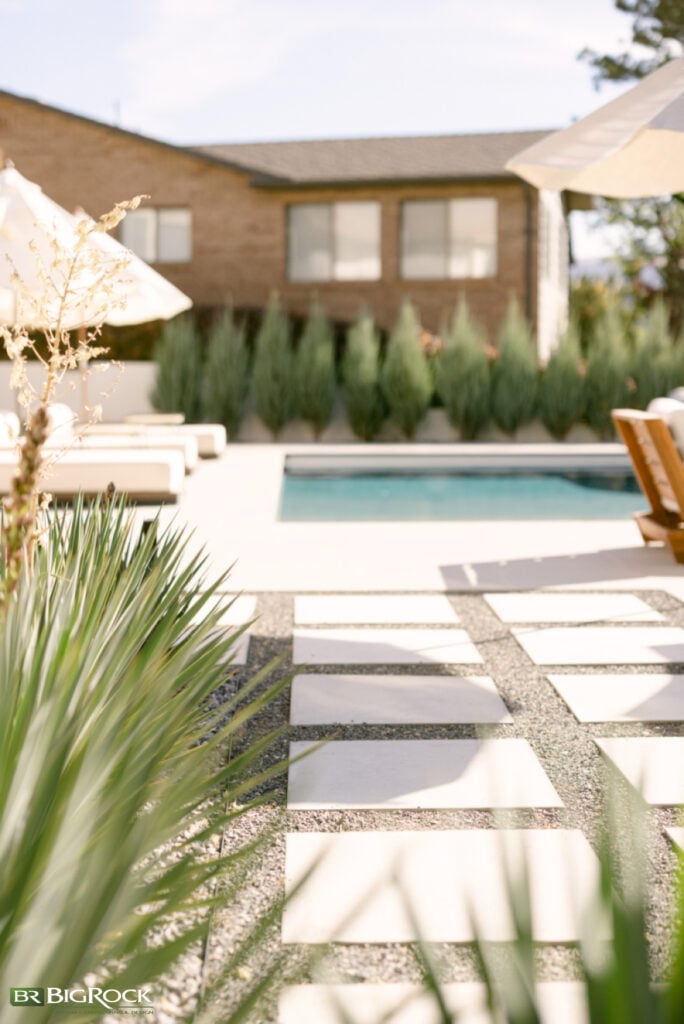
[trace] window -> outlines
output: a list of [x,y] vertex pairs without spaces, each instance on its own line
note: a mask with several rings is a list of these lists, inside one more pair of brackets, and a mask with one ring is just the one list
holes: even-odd
[[291,281],[366,280],[380,279],[380,206],[376,201],[324,204],[299,204],[288,207],[288,276]]
[[407,279],[482,278],[495,276],[497,269],[497,200],[486,198],[410,201],[402,203],[401,250],[401,276]]
[[169,208],[140,208],[127,213],[121,224],[121,242],[146,262],[155,263],[189,262],[191,258],[191,211],[186,208],[167,207]]

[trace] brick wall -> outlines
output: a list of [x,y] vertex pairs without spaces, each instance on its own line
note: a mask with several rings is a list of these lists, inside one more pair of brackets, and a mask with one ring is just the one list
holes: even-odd
[[[419,307],[424,325],[434,331],[464,293],[473,311],[494,338],[510,295],[515,295],[525,309],[527,261],[526,198],[524,186],[514,181],[494,184],[383,186],[368,188],[278,190],[252,187],[248,174],[155,142],[7,94],[0,94],[0,148],[23,175],[39,183],[47,194],[69,210],[81,205],[94,217],[107,210],[117,201],[141,193],[150,194],[150,204],[191,206],[193,221],[193,256],[190,264],[161,264],[157,269],[201,306],[231,302],[238,307],[262,307],[272,289],[277,288],[289,312],[304,315],[314,292],[323,300],[332,318],[352,321],[363,304],[372,310],[381,326],[390,327],[402,298],[410,297]],[[402,199],[493,196],[499,201],[499,271],[495,280],[407,282],[399,278],[399,210]],[[286,205],[291,202],[346,199],[377,199],[382,205],[382,278],[381,282],[296,284],[286,280]],[[533,239],[531,310],[535,309],[536,248]]]

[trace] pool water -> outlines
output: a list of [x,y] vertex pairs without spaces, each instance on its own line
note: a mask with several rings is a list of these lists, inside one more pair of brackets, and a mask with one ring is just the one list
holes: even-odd
[[568,519],[572,520],[623,519],[642,509],[645,502],[630,472],[573,472],[462,473],[438,475],[409,474],[315,475],[285,475],[281,497],[279,519],[285,521],[395,521]]

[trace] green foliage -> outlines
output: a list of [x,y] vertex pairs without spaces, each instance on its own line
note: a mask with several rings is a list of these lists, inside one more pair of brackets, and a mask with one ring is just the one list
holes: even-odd
[[244,328],[235,324],[232,313],[226,309],[212,325],[209,333],[203,383],[203,412],[205,421],[224,424],[230,438],[237,437],[243,417],[249,383],[248,372],[248,354],[246,346]]
[[[76,508],[71,521],[55,516],[36,554],[35,572],[25,576],[6,608],[0,638],[3,685],[0,689],[0,980],[4,993],[25,978],[28,963],[33,985],[67,987],[94,973],[120,989],[154,984],[191,946],[207,937],[211,910],[225,902],[216,882],[247,866],[246,847],[218,857],[218,838],[249,806],[249,793],[283,767],[261,774],[256,762],[276,737],[266,735],[226,761],[226,746],[285,683],[265,689],[260,678],[247,685],[254,701],[235,712],[207,700],[224,681],[234,639],[215,627],[227,604],[218,594],[225,580],[206,586],[204,559],[189,555],[182,534],[153,527],[139,541],[125,507],[112,502],[104,507]],[[30,1009],[35,1024],[52,1018],[53,1007]]]
[[570,290],[570,302],[569,317],[571,321],[577,325],[579,341],[583,355],[587,352],[593,343],[595,336],[596,328],[609,305],[617,300],[617,292],[615,286],[599,279],[584,277],[576,281],[571,281]]
[[636,50],[631,47],[618,54],[602,55],[587,47],[579,56],[595,70],[595,82],[607,81],[622,81],[643,77],[671,58],[673,51],[678,52],[684,44],[684,10],[680,0],[615,0],[615,6],[620,11],[633,16],[631,32],[631,43],[636,45]]
[[604,314],[597,328],[596,337],[587,359],[585,382],[586,406],[586,419],[590,427],[603,439],[610,439],[614,434],[610,409],[623,406],[631,400],[628,388],[628,364],[623,324],[617,304],[612,304]]
[[[638,303],[644,298],[644,289],[640,280],[641,271],[658,259],[658,272],[662,279],[662,293],[668,303],[673,331],[677,335],[684,324],[684,277],[682,270],[684,255],[684,206],[681,195],[623,202],[607,202],[603,204],[605,222],[619,224],[626,238],[621,264],[623,272],[629,281],[632,294]],[[632,45],[615,54],[602,54],[587,47],[578,56],[593,68],[595,83],[640,79],[666,62],[684,46],[684,6],[680,0],[615,0],[616,8],[632,17],[631,40]]]
[[[654,985],[650,970],[649,911],[646,883],[649,872],[646,851],[646,817],[635,793],[633,800],[607,814],[609,828],[599,851],[600,875],[592,900],[583,913],[578,954],[586,1013],[567,1018],[586,1020],[587,1024],[679,1024],[684,1018],[684,890],[681,877],[678,886],[672,967],[666,980]],[[533,914],[529,864],[515,864],[512,857],[504,863],[509,908],[514,937],[506,946],[506,956],[502,956],[500,946],[483,940],[476,922],[472,921],[476,937],[474,953],[486,990],[486,1009],[478,1019],[509,1024],[536,1024],[551,1020],[538,984],[540,980],[533,931]],[[421,940],[414,946],[426,996],[433,1000],[434,1020],[444,1024],[457,1024],[448,1006],[448,999],[431,946]],[[415,908],[404,898],[404,912],[420,936],[420,929]]]
[[490,375],[485,336],[481,327],[471,316],[465,299],[460,303],[452,323],[446,334],[442,351],[437,355],[435,364],[436,388],[450,422],[458,430],[464,440],[474,439],[487,425],[491,416],[490,393]]
[[273,296],[270,300],[255,340],[255,353],[253,367],[253,378],[254,400],[257,413],[276,438],[292,415],[293,400],[294,366],[289,323],[280,306],[277,296]]
[[571,322],[544,370],[539,382],[538,399],[538,415],[545,427],[555,439],[562,440],[574,424],[583,418],[585,406],[585,391],[583,371],[577,326]]
[[667,394],[675,384],[674,375],[672,342],[669,330],[669,319],[667,309],[661,301],[655,303],[636,327],[633,352],[630,361],[630,373],[636,387],[634,402],[637,408],[646,409],[651,400]]
[[371,316],[363,313],[347,333],[345,350],[342,361],[342,376],[345,406],[349,422],[356,436],[366,441],[372,441],[381,428],[386,409],[380,386],[380,342]]
[[426,414],[433,393],[433,384],[430,369],[420,344],[420,329],[414,306],[406,300],[402,305],[397,322],[390,336],[381,375],[381,387],[391,415],[407,438],[413,438],[417,427]]
[[515,300],[510,301],[500,333],[498,343],[498,355],[492,369],[492,413],[494,421],[504,433],[512,435],[523,425],[531,421],[535,413],[538,375],[537,358],[529,327]]
[[331,420],[336,393],[335,350],[333,332],[322,305],[317,302],[313,304],[296,352],[294,368],[294,387],[296,411],[302,419],[312,424],[317,439]]
[[157,370],[155,384],[150,398],[153,405],[160,412],[183,412],[187,422],[198,422],[201,418],[202,359],[200,339],[193,320],[189,317],[175,318],[165,325],[161,340],[155,351]]

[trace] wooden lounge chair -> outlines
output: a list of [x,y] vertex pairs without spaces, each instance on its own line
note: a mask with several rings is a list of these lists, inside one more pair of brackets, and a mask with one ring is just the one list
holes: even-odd
[[650,511],[635,514],[635,519],[645,542],[656,540],[665,542],[671,549],[677,562],[684,563],[684,466],[669,429],[663,419],[652,413],[626,409],[616,409],[611,412],[617,429],[629,452],[639,484],[650,505]]

